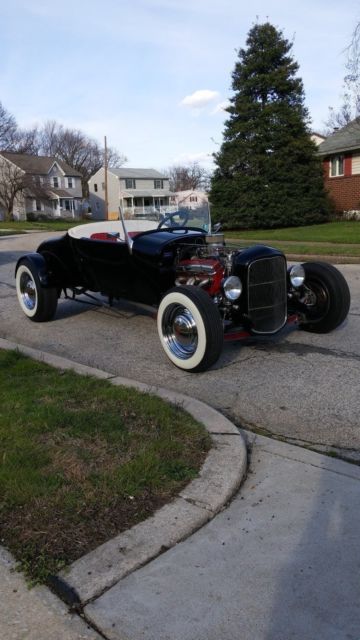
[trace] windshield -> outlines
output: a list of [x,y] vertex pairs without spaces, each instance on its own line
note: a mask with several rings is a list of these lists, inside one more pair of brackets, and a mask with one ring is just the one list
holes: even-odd
[[211,232],[211,225],[209,205],[207,203],[201,206],[192,208],[162,207],[158,210],[154,208],[146,207],[143,208],[137,207],[133,209],[127,208],[121,212],[123,216],[125,224],[128,228],[131,227],[134,221],[140,221],[152,223],[152,227],[159,225],[162,228],[190,227],[200,229],[206,232]]

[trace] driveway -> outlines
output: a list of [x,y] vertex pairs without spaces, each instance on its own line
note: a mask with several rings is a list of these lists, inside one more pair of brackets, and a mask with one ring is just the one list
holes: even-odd
[[360,458],[360,430],[358,417],[360,409],[360,265],[343,265],[339,267],[349,282],[352,296],[352,303],[348,320],[336,332],[326,335],[317,335],[286,328],[278,337],[249,340],[245,343],[226,344],[218,362],[211,370],[200,374],[189,374],[177,369],[169,363],[160,345],[154,319],[130,305],[120,304],[113,310],[60,299],[56,318],[51,323],[32,323],[22,314],[16,298],[14,279],[14,265],[20,255],[36,249],[41,240],[52,235],[47,233],[0,239],[0,336],[14,341],[42,349],[119,375],[133,378],[146,383],[167,387],[203,400],[226,414],[238,425],[264,434],[268,434],[321,451],[333,448],[346,458]]

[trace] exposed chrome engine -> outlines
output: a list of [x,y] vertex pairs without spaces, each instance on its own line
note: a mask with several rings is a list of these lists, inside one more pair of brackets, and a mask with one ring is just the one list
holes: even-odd
[[[217,242],[212,242],[205,245],[183,245],[179,248],[178,257],[176,264],[176,275],[175,284],[179,286],[182,285],[193,285],[203,287],[212,296],[217,296],[221,294],[223,280],[232,274],[233,264],[233,257],[236,251]],[[210,236],[212,240],[214,237],[218,240],[218,236]]]

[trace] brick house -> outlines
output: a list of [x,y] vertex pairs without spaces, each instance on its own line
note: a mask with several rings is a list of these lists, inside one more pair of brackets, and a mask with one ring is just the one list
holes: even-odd
[[325,139],[318,147],[318,153],[323,161],[325,185],[334,203],[337,212],[356,211],[360,211],[360,117],[358,117],[340,130],[336,131]]

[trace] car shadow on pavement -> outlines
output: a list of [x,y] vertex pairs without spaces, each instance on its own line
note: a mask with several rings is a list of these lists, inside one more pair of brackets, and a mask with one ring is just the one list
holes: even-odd
[[0,266],[6,265],[12,263],[14,263],[14,273],[15,271],[15,267],[18,260],[20,258],[24,255],[24,251],[2,251],[1,248],[1,243],[0,246]]
[[[277,545],[283,552],[275,588],[275,596],[271,611],[268,629],[262,637],[266,640],[318,640],[323,637],[329,640],[358,640],[360,636],[360,585],[358,572],[359,568],[360,506],[359,491],[360,473],[351,478],[351,465],[330,458],[328,462],[320,462],[328,468],[313,467],[304,469],[308,476],[303,487],[294,488],[293,503],[288,512],[290,516],[278,538]],[[294,521],[289,521],[293,513]]]

